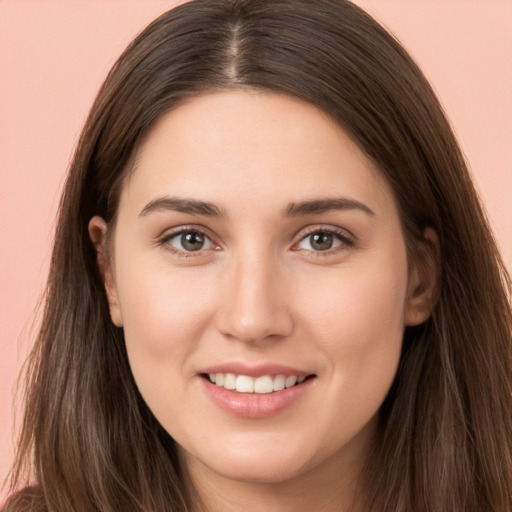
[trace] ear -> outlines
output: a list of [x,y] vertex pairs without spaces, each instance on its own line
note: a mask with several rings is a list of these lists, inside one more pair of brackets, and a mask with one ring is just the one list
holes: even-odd
[[418,325],[426,321],[430,316],[434,308],[438,298],[440,289],[440,247],[437,233],[431,228],[426,228],[423,234],[423,238],[417,242],[410,268],[405,317],[405,326],[412,326]]
[[89,221],[88,229],[90,238],[95,248],[99,273],[104,285],[107,298],[109,305],[110,313],[112,321],[117,327],[122,327],[123,323],[114,276],[107,248],[107,225],[103,218],[99,216],[95,216]]

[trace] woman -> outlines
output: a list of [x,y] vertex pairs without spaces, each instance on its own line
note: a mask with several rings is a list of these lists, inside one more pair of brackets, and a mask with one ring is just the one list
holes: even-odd
[[12,482],[19,488],[27,471],[31,485],[12,497],[5,510],[145,510],[276,510],[397,511],[510,510],[512,506],[512,389],[510,285],[453,134],[425,78],[398,43],[358,7],[342,0],[212,1],[192,1],[161,16],[137,37],[112,69],[93,106],[74,158],[60,208],[43,325],[29,364],[26,412]]

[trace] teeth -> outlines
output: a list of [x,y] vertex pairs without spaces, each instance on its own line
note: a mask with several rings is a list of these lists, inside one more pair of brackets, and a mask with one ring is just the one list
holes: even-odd
[[274,378],[274,391],[280,391],[284,389],[285,389],[285,383],[286,379],[284,375],[279,375]]
[[236,390],[237,392],[246,393],[253,393],[254,391],[254,379],[248,376],[243,375],[239,375],[236,379]]
[[224,387],[229,390],[233,390],[236,389],[236,377],[233,373],[229,373],[225,375],[224,382]]
[[273,390],[273,379],[269,376],[263,376],[255,379],[254,384],[254,391],[261,394],[266,393],[271,393]]
[[268,375],[255,378],[244,375],[236,375],[232,373],[213,373],[209,375],[210,381],[220,387],[230,390],[235,390],[241,393],[249,393],[266,394],[285,389],[304,382],[305,376],[298,377],[293,375],[287,377],[283,375],[278,375],[272,378]]
[[285,383],[285,387],[288,388],[296,384],[297,382],[297,377],[295,376],[289,376],[288,378],[287,376]]

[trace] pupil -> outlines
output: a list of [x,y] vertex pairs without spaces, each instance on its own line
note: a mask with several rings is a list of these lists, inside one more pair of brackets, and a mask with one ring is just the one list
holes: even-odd
[[203,234],[190,232],[182,235],[181,240],[182,245],[184,249],[191,251],[195,251],[199,250],[203,247],[204,243],[204,239]]
[[333,241],[333,236],[328,233],[317,233],[312,235],[312,239],[311,246],[315,249],[321,251],[331,249]]

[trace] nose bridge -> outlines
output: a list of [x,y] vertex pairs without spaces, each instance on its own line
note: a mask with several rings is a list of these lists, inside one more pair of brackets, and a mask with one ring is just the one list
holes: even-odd
[[245,342],[259,342],[268,338],[284,337],[292,331],[292,317],[287,304],[285,279],[277,263],[269,251],[244,250],[233,256],[229,269],[226,274],[223,289],[225,299],[219,312],[218,321],[219,329],[223,334]]

